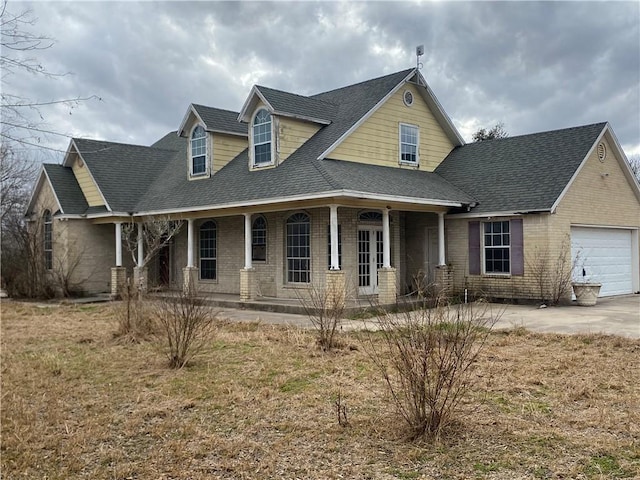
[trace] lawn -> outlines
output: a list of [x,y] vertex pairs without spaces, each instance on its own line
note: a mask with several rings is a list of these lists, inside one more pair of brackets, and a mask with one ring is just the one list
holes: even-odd
[[[364,331],[341,335],[342,349],[328,354],[316,349],[313,332],[254,323],[224,323],[204,355],[182,370],[169,370],[155,343],[123,344],[113,340],[115,304],[83,306],[2,302],[1,451],[2,478],[51,479],[469,479],[587,479],[640,478],[640,341],[601,335],[569,336],[531,333],[520,329],[492,333],[473,371],[477,386],[464,400],[455,423],[436,445],[405,440],[406,429],[389,401],[383,380],[366,353]],[[339,425],[335,403],[339,396],[347,411],[348,426]]]

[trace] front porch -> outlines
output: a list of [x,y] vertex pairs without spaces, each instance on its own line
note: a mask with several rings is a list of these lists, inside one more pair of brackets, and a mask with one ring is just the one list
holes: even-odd
[[[449,270],[445,263],[444,211],[433,206],[415,210],[334,205],[310,206],[305,208],[226,215],[214,215],[180,219],[181,226],[171,241],[150,262],[144,261],[143,222],[138,222],[138,241],[130,255],[137,263],[123,265],[122,226],[115,224],[116,266],[112,268],[112,293],[115,297],[128,276],[133,277],[136,286],[144,284],[143,291],[158,286],[166,290],[191,290],[214,305],[282,312],[305,313],[299,300],[315,289],[322,289],[344,303],[348,311],[359,311],[373,304],[395,307],[398,298],[416,291],[417,283],[451,289]],[[136,264],[144,265],[142,270]]]

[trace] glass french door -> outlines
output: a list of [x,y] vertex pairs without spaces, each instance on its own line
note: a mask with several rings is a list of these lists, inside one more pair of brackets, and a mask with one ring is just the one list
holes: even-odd
[[372,295],[378,293],[378,269],[382,267],[383,257],[383,238],[382,229],[378,227],[360,227],[358,230],[358,271],[359,295]]

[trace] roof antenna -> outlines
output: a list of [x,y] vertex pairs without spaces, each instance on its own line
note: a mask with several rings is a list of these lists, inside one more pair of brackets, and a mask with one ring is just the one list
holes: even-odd
[[424,45],[420,45],[416,47],[416,69],[418,70],[422,69],[423,65],[420,61],[420,57],[424,54]]

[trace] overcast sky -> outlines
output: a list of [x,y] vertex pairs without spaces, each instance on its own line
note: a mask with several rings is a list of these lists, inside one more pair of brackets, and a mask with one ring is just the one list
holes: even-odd
[[[239,111],[253,83],[305,95],[317,93],[415,66],[415,45],[424,44],[421,72],[467,142],[475,130],[502,122],[511,136],[609,120],[626,154],[640,154],[640,2],[473,2],[377,2],[355,3],[329,2],[140,2],[9,2],[8,9],[15,13],[30,8],[38,22],[30,30],[56,39],[52,48],[35,53],[49,71],[70,74],[56,78],[17,74],[3,77],[3,89],[34,100],[43,101],[96,95],[102,100],[88,100],[72,110],[64,106],[45,108],[41,112],[52,129],[69,135],[147,145],[178,128],[190,102]],[[43,141],[46,147],[65,150],[70,139],[51,136]],[[49,160],[61,161],[63,155],[57,152]]]

